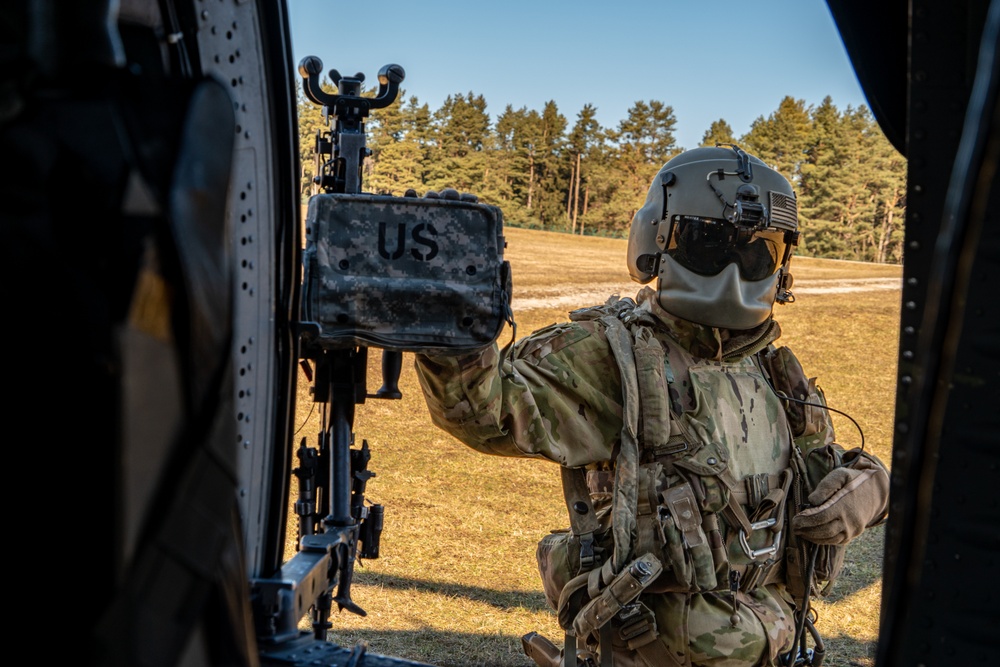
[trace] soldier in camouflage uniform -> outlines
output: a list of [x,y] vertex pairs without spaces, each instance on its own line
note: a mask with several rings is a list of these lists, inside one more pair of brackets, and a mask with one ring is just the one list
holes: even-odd
[[506,356],[495,345],[466,357],[417,355],[416,368],[434,422],[466,444],[487,454],[544,458],[560,464],[572,529],[553,532],[540,542],[537,555],[546,595],[567,634],[566,657],[525,646],[539,664],[730,666],[776,665],[811,659],[803,637],[810,628],[808,598],[835,579],[846,543],[886,516],[889,477],[881,462],[861,450],[846,452],[836,444],[821,389],[806,376],[788,348],[773,345],[781,331],[772,316],[773,302],[792,302],[789,262],[798,234],[795,196],[787,180],[734,145],[687,151],[663,165],[632,223],[628,251],[629,273],[640,283],[657,279],[657,289],[643,288],[634,300],[612,297],[605,305],[572,312],[568,323],[553,325],[518,341]]

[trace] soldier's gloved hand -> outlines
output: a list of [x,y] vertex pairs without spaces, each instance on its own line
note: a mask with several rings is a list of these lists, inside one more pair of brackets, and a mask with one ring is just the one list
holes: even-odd
[[884,518],[888,507],[889,487],[889,475],[884,466],[876,459],[860,452],[853,451],[844,454],[844,459],[848,464],[830,471],[817,485],[807,499],[812,506],[794,516],[791,522],[792,529],[796,535],[815,544],[828,545],[845,545],[859,535],[867,528],[877,524]]
[[[460,193],[453,188],[447,187],[439,191],[429,190],[424,194],[424,198],[431,199],[444,199],[474,203],[478,202],[478,197],[470,193]],[[418,197],[417,191],[411,187],[404,192],[404,197]]]

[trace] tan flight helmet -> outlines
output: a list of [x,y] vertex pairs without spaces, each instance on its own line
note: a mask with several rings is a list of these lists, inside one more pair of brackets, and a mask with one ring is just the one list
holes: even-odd
[[632,220],[628,245],[628,269],[633,280],[646,285],[656,276],[659,305],[673,315],[707,326],[741,330],[756,327],[770,318],[774,302],[787,303],[794,301],[789,263],[798,238],[797,201],[790,182],[759,159],[730,143],[688,150],[667,162],[653,179],[644,204]]

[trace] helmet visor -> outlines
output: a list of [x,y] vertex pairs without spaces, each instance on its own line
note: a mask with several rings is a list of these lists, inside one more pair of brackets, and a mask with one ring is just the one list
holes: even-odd
[[730,264],[736,264],[743,279],[749,281],[758,281],[773,275],[785,261],[788,248],[785,231],[776,229],[755,230],[737,226],[725,220],[690,216],[677,216],[674,221],[671,238],[665,253],[681,265],[694,273],[706,276],[716,275]]

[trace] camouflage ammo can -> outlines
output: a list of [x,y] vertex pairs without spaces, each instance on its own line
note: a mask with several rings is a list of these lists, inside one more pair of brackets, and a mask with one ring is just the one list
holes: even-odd
[[497,339],[510,312],[511,287],[509,265],[503,258],[504,245],[502,212],[497,207],[468,201],[337,193],[312,196],[308,207],[304,267],[303,320],[319,326],[307,328],[304,343],[329,349],[362,346],[413,352],[461,353],[482,348]]

